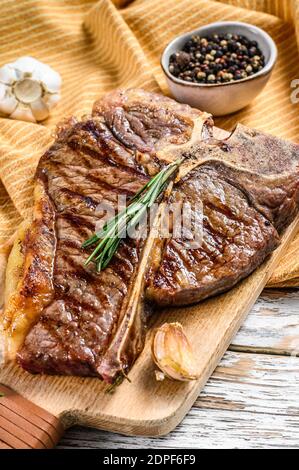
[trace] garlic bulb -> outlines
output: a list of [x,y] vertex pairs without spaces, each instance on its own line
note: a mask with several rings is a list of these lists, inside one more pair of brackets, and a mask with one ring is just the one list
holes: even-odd
[[156,330],[152,345],[152,353],[154,362],[165,375],[170,378],[181,381],[185,381],[196,380],[198,377],[195,358],[192,349],[180,323],[165,323]]
[[49,66],[31,57],[22,57],[13,63],[7,64],[0,68],[0,113],[13,119],[17,119],[32,122],[42,121],[48,117],[52,108],[56,105],[60,98],[61,79],[60,75]]

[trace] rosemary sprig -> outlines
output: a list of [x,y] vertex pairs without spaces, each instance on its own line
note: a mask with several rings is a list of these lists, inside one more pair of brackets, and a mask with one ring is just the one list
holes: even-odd
[[115,392],[117,387],[122,383],[125,378],[125,376],[124,375],[120,375],[115,379],[114,383],[111,384],[106,388],[105,393],[112,394]]
[[129,205],[121,211],[114,217],[105,223],[101,231],[95,234],[83,243],[82,248],[86,248],[97,243],[97,245],[91,254],[86,260],[85,265],[87,265],[91,262],[95,262],[98,273],[107,267],[118,248],[121,240],[129,229],[137,224],[143,217],[147,211],[154,203],[159,196],[166,189],[169,179],[176,171],[183,161],[179,159],[165,167],[137,192],[131,200]]

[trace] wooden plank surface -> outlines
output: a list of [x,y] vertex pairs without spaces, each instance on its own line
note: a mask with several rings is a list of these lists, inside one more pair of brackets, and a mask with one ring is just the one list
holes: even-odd
[[[192,408],[180,426],[167,436],[158,438],[133,438],[96,430],[77,427],[68,430],[60,444],[60,448],[164,448],[219,448],[223,447],[250,448],[275,448],[290,447],[299,448],[299,357],[295,357],[299,350],[290,348],[290,344],[299,342],[299,289],[294,290],[268,290],[263,292],[233,342],[231,348],[243,348],[252,353],[236,352],[228,352],[223,359]],[[278,350],[277,345],[283,343],[288,345],[280,352],[285,355],[277,355]],[[268,355],[261,352],[267,351]]]
[[158,438],[132,438],[115,434],[81,428],[70,429],[60,443],[60,447],[65,448],[71,447],[102,448],[212,448],[278,448],[287,447],[299,448],[299,358],[249,353],[228,352],[221,362],[193,407],[180,426],[167,436]]
[[192,409],[180,426],[168,436],[161,438],[132,438],[93,430],[75,429],[70,429],[61,442],[60,447],[82,447],[107,448],[111,447],[134,448],[210,448],[245,447],[249,448],[262,447],[299,447],[299,358],[248,353],[228,352],[208,383]]
[[269,289],[264,291],[245,321],[242,327],[233,340],[230,348],[239,351],[262,352],[273,354],[279,354],[294,355],[299,352],[299,289]]

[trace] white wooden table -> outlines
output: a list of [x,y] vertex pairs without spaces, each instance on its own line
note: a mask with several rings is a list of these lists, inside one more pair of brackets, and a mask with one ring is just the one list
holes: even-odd
[[189,413],[179,427],[166,437],[158,438],[139,438],[123,436],[91,429],[75,428],[68,430],[59,447],[64,448],[177,448],[299,448],[299,289],[295,290],[266,290],[257,302],[228,351]]

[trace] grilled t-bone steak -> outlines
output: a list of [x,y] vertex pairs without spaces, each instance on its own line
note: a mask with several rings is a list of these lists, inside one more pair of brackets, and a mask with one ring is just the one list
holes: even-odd
[[[299,146],[239,126],[229,139],[217,142],[212,136],[212,120],[210,116],[161,96],[139,90],[114,91],[94,105],[92,117],[80,121],[70,120],[59,127],[56,141],[40,160],[36,175],[34,216],[29,228],[22,229],[11,256],[18,256],[17,265],[21,266],[6,295],[6,306],[2,321],[2,330],[8,357],[17,359],[20,365],[31,372],[97,376],[111,383],[121,373],[126,374],[143,347],[146,297],[159,305],[186,305],[227,290],[253,271],[279,243],[279,233],[291,222],[298,210]],[[92,234],[104,213],[96,210],[99,203],[115,209],[119,196],[131,196],[167,163],[179,157],[186,157],[172,191],[165,202],[188,201],[193,212],[201,208],[203,237],[201,246],[191,248],[184,234],[179,240],[172,234],[166,239],[151,233],[147,240],[124,239],[113,261],[98,275],[93,265],[84,266],[87,254],[81,248],[82,242]],[[163,204],[157,215],[156,223],[162,234]]]

